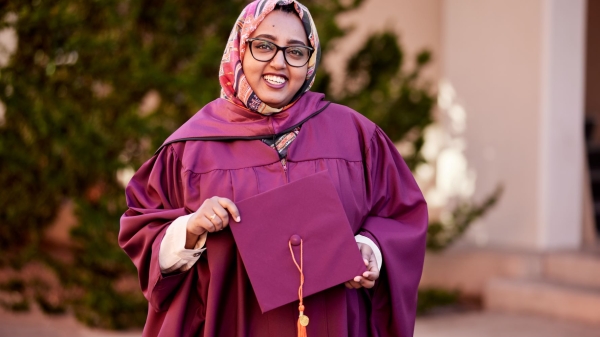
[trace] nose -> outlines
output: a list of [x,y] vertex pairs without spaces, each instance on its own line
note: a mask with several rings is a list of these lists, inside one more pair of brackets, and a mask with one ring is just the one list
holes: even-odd
[[286,65],[285,56],[284,58],[283,50],[278,50],[273,58],[270,63],[274,68],[281,69],[285,67]]

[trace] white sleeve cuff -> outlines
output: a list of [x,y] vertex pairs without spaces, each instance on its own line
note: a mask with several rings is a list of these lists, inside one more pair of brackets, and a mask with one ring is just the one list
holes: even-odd
[[161,272],[165,274],[178,270],[185,271],[189,269],[194,265],[206,248],[203,248],[206,241],[207,233],[200,236],[193,249],[185,249],[187,227],[187,223],[189,219],[194,213],[175,219],[167,229],[160,246],[159,257],[159,264]]
[[376,258],[378,269],[381,270],[383,264],[382,255],[380,250],[376,244],[369,238],[365,236],[360,235],[356,235],[355,238],[356,242],[366,244],[370,246]]

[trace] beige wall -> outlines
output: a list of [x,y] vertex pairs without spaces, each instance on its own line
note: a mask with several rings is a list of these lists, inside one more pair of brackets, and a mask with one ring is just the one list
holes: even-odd
[[484,233],[491,245],[530,247],[536,239],[536,227],[538,223],[538,168],[540,164],[540,109],[542,40],[541,42],[542,10],[540,1],[506,0],[444,0],[442,13],[443,75],[454,87],[467,113],[466,148],[467,159],[477,173],[475,198],[480,200],[499,183],[505,184],[505,191],[499,203],[485,219],[479,222],[477,230]]
[[[380,32],[386,29],[392,29],[398,33],[401,44],[405,49],[407,62],[412,60],[421,49],[428,49],[433,53],[434,61],[424,72],[423,76],[434,83],[439,79],[441,60],[441,46],[440,42],[441,34],[441,0],[367,0],[359,10],[344,14],[338,17],[338,23],[343,27],[354,26],[354,30],[343,39],[339,40],[336,45],[336,53],[329,53],[324,62],[325,66],[334,73],[334,88],[339,86],[343,79],[343,66],[350,55],[361,47],[369,35],[375,32]],[[406,63],[410,67],[412,63]]]
[[584,0],[444,0],[442,14],[443,76],[453,85],[467,113],[466,149],[467,159],[477,173],[475,198],[481,198],[499,182],[505,184],[505,192],[499,204],[475,229],[486,234],[488,245],[532,249],[577,248],[581,242],[581,211],[583,148],[581,131],[583,123],[583,48]]

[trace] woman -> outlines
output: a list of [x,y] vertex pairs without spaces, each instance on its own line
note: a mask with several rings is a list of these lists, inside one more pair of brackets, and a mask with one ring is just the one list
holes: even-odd
[[122,216],[119,242],[138,268],[141,287],[150,305],[143,336],[294,336],[298,311],[296,302],[261,314],[228,224],[241,218],[236,202],[325,170],[334,184],[357,241],[358,248],[366,261],[368,271],[346,282],[304,299],[312,320],[306,328],[308,336],[411,336],[413,332],[417,287],[422,272],[427,216],[426,204],[411,174],[392,143],[376,125],[349,108],[324,101],[324,96],[308,91],[313,82],[320,56],[319,40],[310,13],[296,0],[263,0],[250,3],[239,16],[227,44],[220,68],[221,98],[208,104],[165,141],[155,155],[138,170],[126,189],[129,210]]

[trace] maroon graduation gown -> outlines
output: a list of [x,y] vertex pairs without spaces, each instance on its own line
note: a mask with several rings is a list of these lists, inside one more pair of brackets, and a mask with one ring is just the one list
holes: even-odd
[[[168,275],[161,275],[158,259],[160,244],[168,226],[176,218],[196,211],[205,199],[214,196],[226,197],[236,202],[326,169],[334,184],[354,233],[370,237],[381,250],[384,264],[374,289],[346,289],[343,284],[305,298],[306,313],[311,319],[306,333],[311,337],[382,336],[413,336],[417,290],[422,271],[427,223],[426,204],[412,175],[394,146],[380,128],[358,113],[346,107],[324,101],[324,95],[308,92],[291,108],[271,116],[264,116],[243,109],[223,99],[218,99],[208,104],[168,138],[158,152],[137,171],[126,189],[128,209],[121,219],[119,242],[138,269],[141,288],[150,305],[143,336],[199,336],[222,337],[232,336],[291,337],[296,335],[297,303],[291,303],[262,314],[230,230],[209,234],[206,244],[207,250],[189,271]],[[288,149],[286,170],[280,163],[277,152],[259,139],[288,131],[301,124],[300,134]]]

